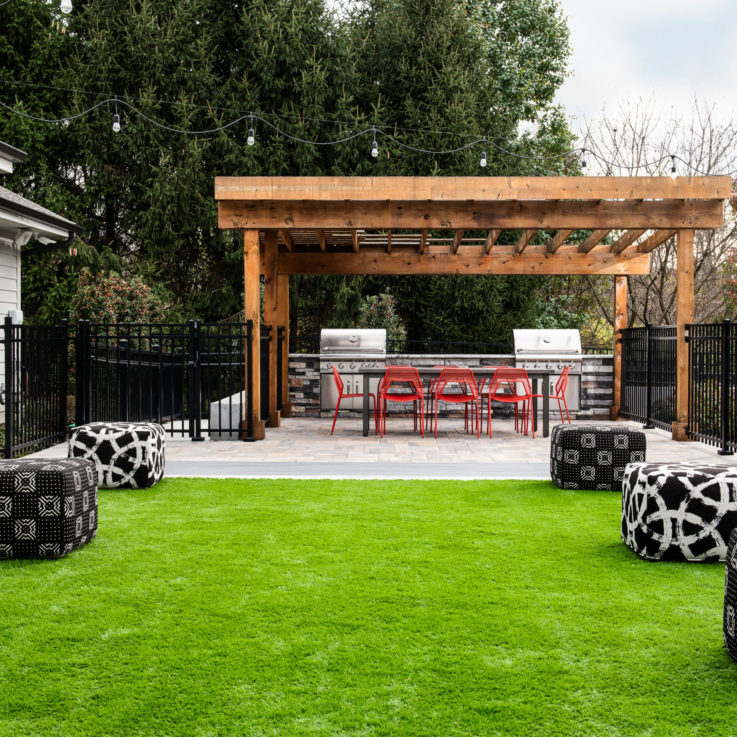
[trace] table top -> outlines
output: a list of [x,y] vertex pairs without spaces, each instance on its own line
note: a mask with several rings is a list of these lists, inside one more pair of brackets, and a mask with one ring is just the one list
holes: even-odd
[[[505,365],[497,366],[470,367],[475,376],[491,377],[498,368],[514,368],[513,366]],[[390,364],[386,366],[376,367],[367,367],[354,370],[348,373],[359,373],[366,376],[383,376],[387,368],[394,365]],[[451,366],[438,366],[436,367],[426,366],[411,367],[416,368],[420,376],[439,376],[440,372],[445,368],[451,368]],[[533,376],[546,376],[559,373],[556,369],[538,368],[527,368],[527,374]],[[320,372],[332,375],[332,370]]]

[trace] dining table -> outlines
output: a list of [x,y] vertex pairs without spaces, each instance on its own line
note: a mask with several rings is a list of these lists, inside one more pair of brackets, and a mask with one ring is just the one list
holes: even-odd
[[[532,386],[533,394],[542,394],[542,401],[543,437],[549,437],[550,385],[550,377],[559,375],[554,369],[538,368],[528,368],[527,372]],[[370,378],[383,378],[387,367],[363,367],[360,372],[363,377],[363,403],[362,407],[363,425],[363,436],[368,436],[370,423],[369,402],[369,394]],[[445,366],[417,366],[416,368],[423,383],[439,376]],[[487,366],[483,367],[470,367],[477,381],[484,378],[490,381],[499,366]],[[533,398],[533,421],[535,429],[537,429],[537,398]]]

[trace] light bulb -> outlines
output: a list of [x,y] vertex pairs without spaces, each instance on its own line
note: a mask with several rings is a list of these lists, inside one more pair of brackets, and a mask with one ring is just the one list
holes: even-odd
[[120,117],[118,113],[116,112],[113,117],[113,121],[112,128],[113,132],[117,133],[119,132],[121,128],[120,121]]
[[677,175],[677,172],[675,162],[675,157],[671,155],[672,163],[671,169],[670,171],[670,175],[671,179],[675,179]]
[[487,166],[487,160],[486,151],[484,150],[483,149],[481,157],[480,162],[479,161],[481,167],[484,168]]
[[250,128],[248,134],[247,141],[247,145],[249,146],[253,146],[255,142],[255,133],[253,128]]
[[372,143],[371,151],[371,155],[373,158],[377,158],[379,153],[378,149],[378,145],[376,140],[373,140]]
[[586,149],[582,149],[581,156],[581,169],[585,169],[587,165],[585,158],[585,155]]
[[72,4],[71,0],[61,0],[60,7],[61,12],[65,14],[71,13],[72,9]]

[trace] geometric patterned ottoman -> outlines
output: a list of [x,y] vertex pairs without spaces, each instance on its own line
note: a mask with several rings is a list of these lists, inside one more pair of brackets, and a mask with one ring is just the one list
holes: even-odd
[[91,462],[78,459],[21,459],[0,461],[0,558],[52,558],[61,557],[91,541],[97,534],[97,490],[95,468]]
[[725,646],[732,657],[737,661],[737,529],[732,534],[729,543],[726,563],[724,612],[723,629]]
[[570,489],[604,490],[621,491],[624,468],[629,462],[645,461],[646,443],[645,434],[638,430],[620,425],[557,425],[552,429],[550,471],[552,480],[559,488]]
[[94,462],[97,468],[100,488],[148,488],[160,481],[164,474],[165,458],[165,432],[161,425],[154,423],[93,423],[76,427],[73,431],[68,444],[68,456],[85,458]]
[[689,464],[657,464],[637,463],[626,467],[623,485],[621,527],[623,542],[642,558],[649,560],[694,561],[702,562],[725,561],[730,534],[737,528],[737,467]]

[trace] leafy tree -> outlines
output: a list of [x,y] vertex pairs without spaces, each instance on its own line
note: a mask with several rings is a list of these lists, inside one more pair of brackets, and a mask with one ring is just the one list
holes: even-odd
[[366,328],[387,329],[387,341],[403,344],[407,337],[407,331],[397,312],[396,298],[389,292],[385,292],[378,295],[369,295],[364,298],[361,304],[358,321],[358,328]]

